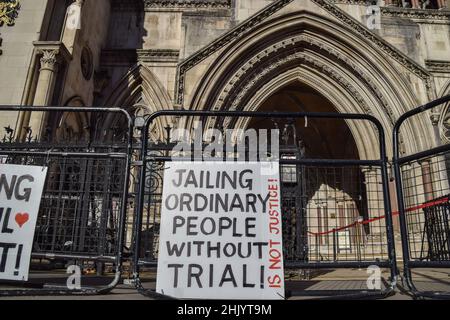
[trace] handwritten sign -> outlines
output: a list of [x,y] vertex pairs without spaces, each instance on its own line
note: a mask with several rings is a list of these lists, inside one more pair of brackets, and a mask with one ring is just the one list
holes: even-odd
[[[279,163],[239,162],[170,162],[165,170],[163,192],[158,263],[157,292],[179,298],[216,299],[284,299],[284,281],[279,170]],[[272,170],[266,170],[269,164]]]
[[0,279],[8,280],[27,281],[33,241],[38,212],[47,171],[47,168],[32,166],[27,166],[0,164]]

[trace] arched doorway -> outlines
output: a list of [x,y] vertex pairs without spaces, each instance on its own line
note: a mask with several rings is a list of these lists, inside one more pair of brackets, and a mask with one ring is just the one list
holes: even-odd
[[[142,63],[138,62],[116,83],[110,88],[104,98],[99,103],[105,106],[125,109],[130,115],[134,121],[133,143],[135,147],[133,154],[133,159],[137,160],[140,155],[140,151],[138,146],[142,138],[142,133],[141,129],[145,122],[146,118],[156,111],[173,109],[170,96],[161,83],[148,66]],[[144,214],[146,223],[143,225],[142,234],[142,246],[141,250],[147,255],[152,256],[158,243],[154,241],[154,235],[159,233],[159,224],[151,213],[159,208],[159,201],[153,197],[148,197],[146,193],[146,211]],[[173,128],[176,122],[176,118],[160,118],[151,125],[148,133],[149,137],[150,143],[161,143],[166,142],[167,132],[168,128]],[[126,246],[130,248],[132,244],[134,211],[137,206],[136,201],[137,197],[132,197],[129,203],[128,219],[126,229]],[[110,114],[102,123],[102,127],[105,132],[111,128],[127,128],[127,120],[116,115]],[[151,176],[147,178],[149,188],[148,193],[158,191],[160,178],[156,172],[161,169],[158,165],[153,171],[152,163],[148,162],[147,166],[155,177]],[[131,169],[130,184],[130,188],[129,192],[132,194],[136,193],[139,182],[139,166],[133,165]],[[150,184],[155,183],[155,186]]]
[[[382,214],[381,193],[376,177],[379,173],[370,168],[355,165],[343,167],[330,165],[322,166],[312,164],[298,165],[286,165],[281,166],[283,221],[284,230],[283,239],[286,261],[312,261],[312,262],[361,259],[361,255],[370,247],[371,254],[382,257],[384,253],[382,240],[385,236],[385,226],[383,221],[375,221],[371,224],[355,225],[355,221],[368,220]],[[272,129],[276,128],[280,130],[280,147],[281,159],[337,159],[360,160],[360,154],[354,137],[348,123],[344,120],[336,119],[279,119],[255,118],[246,122],[228,123],[230,127],[243,125],[247,128],[257,129]],[[332,103],[316,90],[305,84],[298,81],[292,81],[275,91],[262,102],[257,111],[266,112],[319,112],[336,113],[337,109]]]
[[[205,51],[203,55],[210,54],[206,63],[194,64],[195,59],[206,58],[200,54],[189,59],[190,63],[183,64],[178,76],[181,82],[178,88],[177,102],[185,109],[226,111],[235,110],[255,111],[259,109],[262,103],[276,91],[288,83],[298,80],[319,92],[330,101],[339,113],[358,113],[374,115],[381,122],[386,132],[390,131],[398,117],[411,108],[420,104],[417,98],[410,78],[405,75],[383,50],[354,30],[331,19],[308,11],[295,11],[266,21],[246,34],[237,38],[224,49],[213,54]],[[356,142],[361,159],[377,158],[376,150],[370,147],[377,144],[377,136],[372,127],[357,123],[348,125]],[[411,150],[423,149],[425,143],[418,132],[433,134],[423,118],[408,129],[408,135],[416,137],[416,146],[405,141],[405,149]],[[387,139],[387,149],[389,155],[392,149],[391,142]],[[425,89],[425,82],[420,79],[418,85]],[[181,124],[188,128],[192,127],[192,123]],[[213,120],[208,126],[212,127],[216,126]]]

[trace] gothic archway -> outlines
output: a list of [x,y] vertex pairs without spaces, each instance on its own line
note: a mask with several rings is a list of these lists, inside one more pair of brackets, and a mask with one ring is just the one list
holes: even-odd
[[[415,106],[420,104],[409,79],[397,71],[399,67],[392,62],[382,50],[353,30],[330,19],[310,12],[301,11],[278,17],[261,24],[254,32],[237,39],[219,54],[217,58],[206,71],[193,92],[183,92],[185,107],[195,110],[257,110],[267,97],[280,88],[295,80],[304,83],[318,91],[334,104],[338,112],[371,114],[379,119],[388,133],[401,114]],[[377,136],[372,127],[363,124],[357,124],[349,126],[358,145],[358,149],[361,159],[375,158],[372,146],[377,144]],[[420,132],[431,132],[424,119],[417,119],[408,128],[408,133],[415,137],[417,143],[404,145],[406,150],[414,150],[429,147]],[[210,122],[207,127],[224,126],[224,124]],[[387,139],[388,150],[391,150],[390,139]],[[189,121],[185,126],[192,127]]]
[[[127,110],[134,118],[140,117],[145,118],[150,114],[159,110],[164,110],[173,109],[173,105],[168,93],[155,75],[143,64],[139,63],[129,71],[114,87],[110,96],[104,100],[103,105],[110,107],[123,108]],[[164,138],[165,127],[173,124],[170,119],[162,118],[157,121],[150,129],[150,135],[152,140],[160,140]],[[106,120],[103,126],[108,127],[122,126],[118,122],[117,117],[110,116]]]

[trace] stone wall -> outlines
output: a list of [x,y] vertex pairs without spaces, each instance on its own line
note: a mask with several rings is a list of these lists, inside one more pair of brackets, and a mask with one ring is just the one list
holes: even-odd
[[[81,29],[74,34],[63,38],[65,43],[72,55],[72,59],[69,63],[63,95],[61,101],[62,104],[67,104],[67,102],[74,98],[80,98],[84,105],[93,105],[94,101],[94,91],[95,71],[99,71],[101,51],[106,47],[110,13],[110,5],[108,0],[88,0],[83,3],[81,19]],[[89,76],[82,75],[81,66],[81,57],[83,49],[87,49],[92,56],[92,70]]]
[[[33,41],[39,40],[41,27],[43,22],[45,10],[46,10],[47,0],[20,0],[21,7],[18,12],[18,15],[13,26],[4,25],[0,27],[0,36],[3,40],[0,48],[3,52],[0,56],[0,105],[19,105],[23,103],[24,99],[24,93],[34,48]],[[1,128],[3,124],[11,124],[13,127],[16,122],[16,113],[8,113],[2,115],[0,122]]]
[[[110,57],[106,65],[110,64],[111,56],[119,53],[113,51],[119,49],[168,50],[179,51],[179,61],[183,61],[215,41],[223,35],[254,15],[258,11],[277,1],[260,0],[210,1],[200,1],[196,4],[190,1],[162,1],[150,0],[145,3],[145,13],[141,21],[134,21],[140,15],[130,10],[113,10],[112,14],[114,18],[110,26],[108,45]],[[448,54],[450,47],[450,13],[434,10],[415,10],[392,7],[384,7],[382,11],[382,25],[380,30],[374,30],[379,36],[419,65],[426,68],[430,65],[436,66],[438,62],[450,61]],[[152,62],[149,64],[166,89],[173,99],[175,89],[167,84],[174,85],[176,81],[176,74],[172,66],[167,69],[167,61]],[[367,20],[367,7],[363,1],[359,2],[334,1],[336,6],[364,25]],[[114,74],[110,89],[114,87],[113,83],[119,80],[134,61],[128,61],[120,73],[117,69],[109,71]],[[433,94],[437,94],[446,83],[445,79],[450,73],[446,76],[441,68],[438,76],[444,79],[437,79]],[[414,11],[417,15],[412,17],[405,15],[404,10]],[[314,5],[307,5],[299,2],[299,6],[308,6],[313,10]],[[418,99],[424,101],[430,98],[425,95]],[[135,27],[142,22],[142,28]]]

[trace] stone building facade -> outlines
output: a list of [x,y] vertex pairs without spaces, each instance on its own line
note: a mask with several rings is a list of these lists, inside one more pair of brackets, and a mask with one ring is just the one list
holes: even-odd
[[[180,109],[188,110],[315,111],[371,114],[381,121],[387,135],[388,154],[393,155],[389,135],[395,122],[401,114],[428,101],[450,94],[450,3],[446,0],[387,0],[377,3],[355,0],[74,0],[0,0],[0,45],[0,105],[123,107],[135,115],[144,116],[159,110]],[[296,124],[305,146],[306,156],[315,157],[373,159],[378,157],[378,136],[372,127],[365,123],[350,123],[338,122],[327,125],[313,124],[314,130],[305,130],[300,122]],[[87,118],[67,113],[57,119],[38,112],[4,112],[0,118],[0,126],[12,128],[17,139],[24,139],[30,127],[34,135],[70,131],[78,140],[86,135]],[[436,146],[450,138],[450,112],[443,106],[407,125],[401,151],[408,153]],[[166,118],[152,126],[151,138],[162,139],[166,126],[190,128],[194,125],[188,119]],[[268,127],[270,122],[230,121],[211,118],[206,127]],[[316,216],[324,213],[313,207]]]
[[[449,93],[450,89],[450,11],[445,0],[382,1],[378,9],[365,1],[325,0],[201,0],[195,1],[173,0],[58,0],[2,0],[1,54],[0,105],[84,105],[126,107],[147,114],[161,109],[258,110],[315,110],[364,113],[376,116],[389,132],[398,116],[413,107]],[[404,149],[410,151],[429,147],[423,136],[436,137],[435,144],[446,137],[446,109],[433,111],[432,119],[422,119],[409,133],[415,137],[414,143],[405,143]],[[36,134],[49,125],[40,113],[25,114],[5,113],[0,122],[14,128],[17,136],[22,136],[23,127],[31,126]],[[369,128],[349,126],[360,159],[374,157],[369,148],[376,139]],[[63,123],[82,136],[83,124],[67,116],[71,123]],[[379,25],[370,29],[371,13],[380,15]],[[154,136],[161,136],[165,123],[154,127]],[[81,21],[75,21],[79,11]],[[274,102],[285,106],[276,108]],[[190,126],[186,122],[177,126]]]

